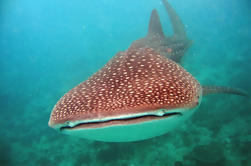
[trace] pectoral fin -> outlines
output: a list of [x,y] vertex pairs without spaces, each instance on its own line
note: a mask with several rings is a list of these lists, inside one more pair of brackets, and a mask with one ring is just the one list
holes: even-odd
[[238,95],[242,96],[249,97],[246,93],[238,89],[233,88],[229,87],[217,86],[202,86],[203,97],[204,96],[210,94],[222,93],[231,94]]

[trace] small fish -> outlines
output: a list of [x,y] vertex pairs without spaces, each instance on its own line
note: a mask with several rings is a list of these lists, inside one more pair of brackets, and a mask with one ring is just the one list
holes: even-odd
[[162,28],[157,11],[153,10],[151,16],[148,32],[146,37],[133,42],[129,49],[118,53],[101,69],[87,80],[81,83],[67,93],[57,102],[52,111],[49,122],[49,126],[63,133],[77,136],[89,139],[111,142],[127,142],[147,139],[164,134],[171,130],[190,117],[199,106],[203,95],[214,93],[230,93],[240,95],[246,95],[237,90],[231,88],[210,86],[208,87],[202,87],[196,79],[179,64],[181,59],[185,52],[191,45],[192,42],[186,37],[185,28],[177,14],[166,0],[162,0],[163,3],[169,15],[174,31],[174,35],[170,37],[165,37]]

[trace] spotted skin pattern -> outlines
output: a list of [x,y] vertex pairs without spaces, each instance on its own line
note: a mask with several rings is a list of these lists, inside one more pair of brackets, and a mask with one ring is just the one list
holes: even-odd
[[75,120],[104,118],[114,116],[146,112],[151,110],[183,108],[192,108],[198,104],[198,98],[201,88],[199,82],[183,68],[178,64],[162,55],[158,54],[151,48],[140,48],[138,49],[130,49],[125,52],[120,52],[112,59],[100,70],[89,78],[88,80],[83,82],[71,90],[60,99],[52,111],[50,123],[54,124],[67,121]]

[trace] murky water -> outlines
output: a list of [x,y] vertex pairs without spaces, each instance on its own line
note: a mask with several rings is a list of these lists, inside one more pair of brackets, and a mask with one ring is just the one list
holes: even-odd
[[[124,165],[139,166],[143,165],[194,166],[208,165],[231,166],[250,166],[251,150],[251,100],[243,97],[231,95],[211,95],[203,98],[201,106],[190,119],[176,129],[162,136],[143,141],[128,143],[108,143],[82,139],[61,134],[48,127],[48,122],[51,110],[61,96],[79,83],[85,80],[103,66],[119,51],[127,49],[133,41],[146,35],[151,10],[155,8],[159,11],[164,30],[167,35],[171,35],[172,31],[168,17],[160,0],[120,0],[81,0],[70,1],[66,0],[27,0],[19,1],[1,0],[0,5],[0,123],[1,127],[0,134],[0,165],[43,165],[58,165],[62,166],[81,165]],[[223,85],[241,88],[251,95],[251,79],[250,75],[251,67],[251,57],[250,53],[251,35],[250,28],[251,24],[250,13],[251,5],[248,0],[188,0],[170,0],[170,2],[180,16],[186,27],[188,37],[194,41],[193,45],[188,51],[182,61],[182,65],[204,85]]]

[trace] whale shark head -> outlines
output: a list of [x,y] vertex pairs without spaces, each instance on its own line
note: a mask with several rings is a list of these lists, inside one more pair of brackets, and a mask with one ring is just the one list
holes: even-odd
[[124,52],[120,52],[112,59],[99,71],[64,95],[57,103],[52,111],[49,123],[50,126],[64,133],[90,139],[115,142],[132,141],[142,140],[163,134],[172,129],[189,116],[199,106],[202,92],[199,82],[189,73],[178,64],[162,55],[159,54],[151,48],[141,48],[139,49],[130,49]]

